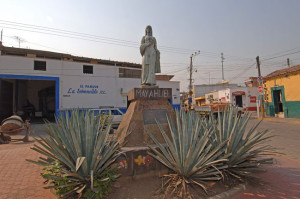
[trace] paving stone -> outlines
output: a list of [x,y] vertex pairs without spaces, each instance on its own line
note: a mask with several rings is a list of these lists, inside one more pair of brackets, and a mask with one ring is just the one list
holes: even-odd
[[50,191],[43,188],[43,178],[39,175],[42,171],[42,167],[28,162],[27,163],[26,159],[30,159],[37,160],[40,154],[30,149],[30,147],[33,147],[34,142],[27,143],[19,142],[12,142],[14,143],[4,144],[0,145],[0,174],[1,178],[0,183],[0,199],[4,199],[37,198],[41,199],[42,198],[52,199],[56,198]]

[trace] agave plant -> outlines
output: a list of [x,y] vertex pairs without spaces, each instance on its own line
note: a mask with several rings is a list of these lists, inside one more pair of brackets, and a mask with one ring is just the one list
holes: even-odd
[[264,143],[271,138],[269,130],[259,131],[255,131],[261,122],[259,122],[247,131],[246,130],[247,125],[251,115],[249,112],[246,112],[243,117],[240,117],[239,112],[237,108],[229,107],[228,109],[218,113],[218,118],[216,119],[211,118],[208,122],[208,126],[212,126],[212,124],[217,124],[216,128],[214,132],[214,140],[213,144],[217,146],[224,142],[225,140],[229,140],[228,141],[225,146],[225,154],[233,154],[228,158],[229,160],[227,163],[228,167],[225,171],[230,175],[243,181],[243,177],[250,177],[253,172],[261,171],[265,170],[259,167],[262,164],[267,164],[272,163],[272,158],[268,157],[275,154],[275,150],[270,146]]
[[113,163],[120,154],[119,148],[118,137],[112,139],[108,141],[110,126],[105,126],[105,121],[90,111],[85,112],[77,110],[73,110],[66,114],[62,114],[56,118],[56,123],[54,124],[47,122],[46,123],[48,137],[40,137],[36,140],[40,145],[35,145],[32,149],[47,157],[47,158],[40,157],[39,161],[28,160],[28,161],[47,167],[52,167],[54,162],[62,166],[58,167],[55,167],[55,172],[49,173],[45,173],[43,177],[53,183],[45,188],[50,188],[70,190],[59,196],[64,197],[74,194],[75,192],[80,195],[89,192],[91,197],[95,196],[99,193],[103,193],[103,190],[99,190],[95,185],[96,183],[108,181],[118,176],[107,177],[107,175],[102,175],[105,173],[113,172],[114,168],[112,166]]
[[210,142],[214,128],[206,128],[205,123],[199,116],[191,112],[186,113],[182,111],[180,112],[177,111],[175,121],[168,117],[168,122],[171,136],[169,137],[163,129],[161,125],[157,123],[161,133],[164,138],[166,144],[159,143],[157,139],[153,136],[151,132],[147,131],[148,135],[150,136],[157,146],[157,148],[150,146],[153,151],[148,153],[171,170],[171,174],[164,175],[162,190],[166,196],[171,196],[187,198],[192,198],[191,194],[189,191],[189,187],[193,185],[197,185],[206,191],[206,187],[204,181],[221,180],[222,176],[221,170],[228,167],[222,163],[226,161],[229,155],[224,155],[224,146],[228,141],[223,141],[220,145],[215,146]]

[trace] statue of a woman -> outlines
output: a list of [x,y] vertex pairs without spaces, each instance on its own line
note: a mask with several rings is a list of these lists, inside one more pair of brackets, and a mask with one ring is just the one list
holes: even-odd
[[152,36],[152,28],[149,24],[146,28],[145,33],[146,31],[145,37],[144,35],[141,42],[140,51],[140,52],[142,56],[142,67],[141,84],[144,85],[152,86],[156,85],[156,82],[155,73],[159,73],[161,72],[160,65],[160,53],[157,48],[156,38]]

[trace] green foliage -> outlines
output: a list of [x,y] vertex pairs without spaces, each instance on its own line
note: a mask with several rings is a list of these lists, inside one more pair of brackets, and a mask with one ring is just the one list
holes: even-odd
[[43,170],[44,172],[41,174],[43,178],[47,178],[48,175],[52,175],[57,176],[62,178],[58,179],[52,179],[45,181],[52,185],[54,185],[62,188],[57,188],[55,191],[56,194],[59,195],[65,194],[73,189],[73,186],[61,187],[62,186],[67,185],[71,183],[71,180],[68,180],[67,177],[63,177],[63,173],[60,171],[63,169],[61,164],[57,161],[52,161],[49,165],[44,167]]
[[110,166],[116,159],[121,154],[118,140],[119,136],[108,138],[111,125],[106,126],[106,121],[94,115],[92,111],[85,112],[77,110],[73,110],[65,115],[61,114],[56,120],[55,124],[46,121],[48,138],[39,136],[39,139],[36,139],[39,145],[35,145],[32,149],[47,157],[47,159],[41,157],[38,161],[27,160],[43,166],[49,169],[43,175],[44,178],[55,183],[45,188],[55,188],[61,197],[66,197],[75,193],[81,195],[90,190],[93,192],[92,197],[98,197],[98,194],[102,196],[108,190],[103,190],[109,186],[100,185],[112,181],[118,177],[115,173],[115,168]]
[[85,192],[83,196],[86,198],[92,198],[99,199],[106,195],[111,191],[112,184],[117,178],[115,177],[119,176],[117,174],[117,170],[116,168],[112,170],[110,170],[106,169],[102,174],[95,179],[94,180],[94,187],[99,190],[100,190],[98,194],[97,194],[90,189],[89,189]]
[[203,118],[193,112],[176,112],[176,120],[168,119],[169,127],[171,134],[170,138],[163,129],[159,123],[158,125],[166,144],[161,144],[148,130],[148,134],[159,147],[150,147],[152,151],[151,155],[171,170],[172,173],[164,176],[164,181],[162,184],[162,191],[167,195],[176,195],[177,197],[192,198],[188,190],[189,185],[195,184],[201,187],[206,191],[204,181],[216,181],[221,179],[225,176],[237,178],[241,180],[245,177],[250,176],[254,172],[264,170],[258,166],[264,163],[272,163],[272,158],[263,158],[274,154],[274,149],[264,143],[271,137],[268,130],[258,132],[256,130],[260,122],[246,131],[247,124],[250,118],[250,114],[246,112],[242,118],[237,108],[229,107],[228,109],[218,113],[217,119],[212,114],[207,118]]
[[188,190],[190,185],[194,184],[206,190],[203,181],[218,180],[222,179],[222,175],[221,170],[227,167],[227,166],[223,164],[227,159],[230,154],[224,155],[226,140],[217,146],[212,144],[211,142],[214,131],[214,127],[207,128],[206,123],[198,116],[192,112],[187,113],[183,112],[176,112],[176,122],[168,118],[169,127],[171,134],[170,138],[163,129],[159,123],[158,125],[161,133],[167,145],[160,144],[157,139],[148,130],[148,134],[158,146],[159,150],[156,148],[150,147],[154,153],[148,153],[171,170],[172,174],[163,176],[165,181],[162,187],[162,191],[167,195],[173,195],[183,197],[191,197]]
[[228,141],[225,146],[225,154],[233,154],[229,156],[229,160],[227,163],[228,167],[225,171],[229,174],[241,180],[245,177],[253,177],[252,173],[264,170],[258,166],[262,164],[268,164],[272,163],[272,158],[268,157],[275,154],[275,150],[271,146],[264,144],[273,136],[270,136],[270,130],[256,131],[257,128],[261,122],[261,121],[248,130],[246,131],[247,124],[250,118],[250,113],[246,112],[243,117],[240,117],[237,108],[231,107],[223,112],[219,112],[217,119],[212,119],[208,122],[208,126],[216,126],[214,131],[215,137],[214,142],[215,146],[222,144],[225,140],[229,140]]

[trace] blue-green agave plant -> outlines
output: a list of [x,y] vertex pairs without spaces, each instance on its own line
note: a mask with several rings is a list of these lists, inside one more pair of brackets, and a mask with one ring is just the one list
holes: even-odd
[[206,122],[199,116],[191,112],[186,113],[182,111],[180,112],[177,111],[175,120],[168,117],[168,122],[170,131],[170,135],[169,137],[158,122],[158,125],[161,133],[165,140],[165,144],[159,143],[157,139],[153,136],[151,132],[147,131],[148,135],[150,136],[157,146],[157,147],[149,146],[153,150],[149,154],[170,169],[171,174],[164,175],[164,180],[162,190],[165,195],[175,195],[175,197],[191,197],[189,190],[189,185],[196,185],[202,188],[206,191],[206,189],[204,181],[218,180],[222,179],[222,174],[221,170],[227,168],[227,165],[223,163],[229,160],[227,158],[232,154],[226,154],[224,153],[227,140],[225,140],[220,144],[216,146],[211,143],[212,138],[214,131],[214,126],[207,128]]
[[259,122],[251,128],[247,127],[251,115],[248,111],[241,117],[237,108],[230,107],[226,110],[218,113],[218,118],[216,119],[211,118],[208,122],[208,126],[214,126],[214,139],[213,143],[216,147],[221,144],[226,140],[228,140],[225,146],[224,154],[233,154],[228,157],[228,162],[226,162],[228,168],[224,170],[228,174],[237,178],[241,180],[245,177],[254,177],[253,172],[263,171],[265,170],[259,166],[262,164],[272,164],[272,158],[269,158],[277,153],[274,148],[265,143],[272,137],[269,130],[257,131],[257,128],[261,122]]
[[36,140],[38,143],[32,149],[43,155],[38,161],[28,160],[29,161],[43,166],[48,168],[54,162],[59,162],[62,166],[59,170],[59,175],[47,174],[42,176],[52,182],[56,180],[66,182],[62,185],[55,183],[45,188],[53,188],[57,189],[70,187],[70,191],[62,195],[62,197],[76,193],[80,195],[88,190],[92,190],[93,194],[94,195],[103,190],[98,190],[94,185],[95,178],[99,181],[104,181],[111,180],[106,177],[102,179],[103,173],[108,172],[113,169],[112,165],[116,159],[121,153],[119,149],[118,137],[109,139],[110,124],[106,126],[107,122],[98,116],[95,116],[93,112],[89,111],[85,112],[77,110],[73,110],[68,113],[62,114],[56,118],[56,123],[46,122],[46,131],[48,135],[47,137],[38,136]]

